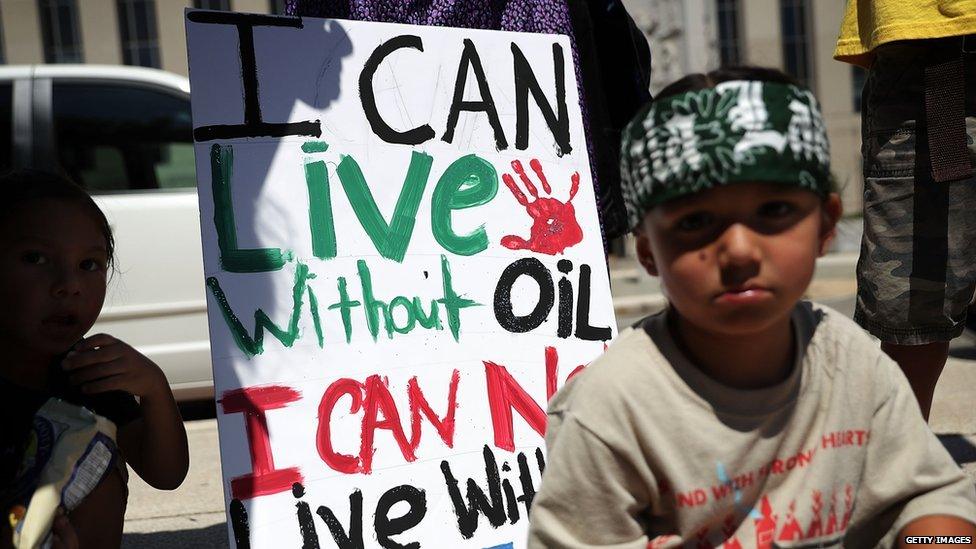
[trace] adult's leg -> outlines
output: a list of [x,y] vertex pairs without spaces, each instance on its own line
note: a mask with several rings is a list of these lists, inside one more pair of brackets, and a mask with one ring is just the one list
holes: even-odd
[[928,420],[936,386],[947,359],[948,353],[948,342],[935,342],[921,345],[901,345],[889,343],[882,343],[882,350],[898,363],[901,369],[905,374],[919,403],[923,417]]
[[[946,47],[945,42],[913,42],[880,47],[862,97],[862,150],[864,157],[864,231],[857,271],[858,293],[855,320],[882,341],[882,349],[898,363],[908,379],[926,419],[930,411],[935,387],[947,360],[948,342],[962,332],[976,280],[976,248],[971,244],[976,235],[976,180],[935,181],[932,174],[924,105],[924,68],[931,62],[932,50]],[[976,136],[976,119],[969,119],[969,136]]]

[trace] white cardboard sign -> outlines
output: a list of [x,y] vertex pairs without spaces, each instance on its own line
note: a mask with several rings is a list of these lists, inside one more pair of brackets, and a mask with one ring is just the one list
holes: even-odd
[[186,23],[209,317],[225,495],[232,547],[524,547],[530,506],[543,470],[546,399],[584,364],[596,357],[616,332],[569,41],[560,36],[188,10]]

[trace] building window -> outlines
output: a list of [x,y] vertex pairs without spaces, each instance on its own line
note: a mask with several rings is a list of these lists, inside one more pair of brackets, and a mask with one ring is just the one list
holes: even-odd
[[269,10],[271,14],[280,15],[285,13],[286,1],[284,0],[269,0]]
[[157,68],[161,67],[157,35],[158,37],[154,0],[117,0],[121,42],[124,64]]
[[853,109],[854,112],[861,112],[861,108],[862,94],[867,75],[867,71],[861,67],[852,64],[852,87]]
[[732,66],[741,64],[739,45],[738,8],[739,0],[717,0],[718,46],[721,66]]
[[75,0],[38,0],[38,9],[43,40],[45,63],[83,63],[83,55],[80,35],[78,25],[77,5]]
[[202,9],[222,11],[230,11],[230,0],[194,0],[194,7],[198,9]]
[[810,69],[809,52],[809,38],[807,24],[808,0],[780,0],[782,41],[785,70],[805,85],[811,86],[812,74]]

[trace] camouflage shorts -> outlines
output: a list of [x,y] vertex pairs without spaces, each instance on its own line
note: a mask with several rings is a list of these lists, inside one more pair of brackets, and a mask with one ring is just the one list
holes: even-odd
[[[864,162],[864,229],[857,271],[858,289],[855,320],[872,334],[889,343],[913,345],[949,340],[961,334],[976,287],[976,178],[936,184],[932,178],[924,120],[923,72],[928,54],[927,42],[899,42],[881,47],[870,70],[862,97],[862,150]],[[976,162],[976,54],[966,58],[966,125],[971,162]]]

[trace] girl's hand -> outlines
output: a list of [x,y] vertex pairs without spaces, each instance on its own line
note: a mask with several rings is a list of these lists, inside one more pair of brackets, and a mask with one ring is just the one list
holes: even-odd
[[59,508],[52,527],[52,549],[79,549],[79,541],[75,530],[61,508]]
[[139,397],[140,417],[119,427],[117,439],[126,461],[148,484],[161,489],[174,489],[181,484],[187,473],[189,460],[186,434],[181,416],[164,374],[156,364],[124,342],[105,334],[98,334],[78,342],[62,363],[71,383],[87,394],[95,394],[118,389]]
[[62,362],[62,366],[68,373],[70,382],[86,394],[95,394],[116,390],[120,390],[142,398],[169,394],[168,383],[162,371],[156,364],[127,344],[107,334],[96,334],[77,343]]

